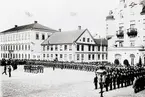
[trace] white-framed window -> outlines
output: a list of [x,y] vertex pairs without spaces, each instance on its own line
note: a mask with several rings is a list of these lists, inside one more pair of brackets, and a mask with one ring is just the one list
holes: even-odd
[[36,40],[39,40],[39,33],[36,33]]
[[62,51],[62,45],[60,45],[60,51]]
[[72,60],[72,54],[69,54],[69,60]]
[[66,52],[67,48],[67,45],[64,45],[64,49]]
[[59,50],[58,49],[58,46],[56,44],[55,46],[55,51]]
[[42,34],[42,40],[45,40],[45,34]]
[[69,45],[69,51],[72,51],[72,45]]
[[80,60],[80,54],[77,54],[77,60]]

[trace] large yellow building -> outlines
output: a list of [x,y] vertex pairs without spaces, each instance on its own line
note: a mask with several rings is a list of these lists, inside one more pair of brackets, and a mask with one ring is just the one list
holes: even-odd
[[123,65],[125,59],[127,59],[131,65],[136,65],[139,61],[140,56],[143,64],[144,63],[145,65],[145,53],[144,49],[145,45],[145,1],[141,0],[120,0],[119,3],[118,7],[113,10],[110,11],[108,16],[106,18],[106,32],[108,40],[108,61],[112,62],[113,64],[115,59],[118,59],[120,63],[121,64]]

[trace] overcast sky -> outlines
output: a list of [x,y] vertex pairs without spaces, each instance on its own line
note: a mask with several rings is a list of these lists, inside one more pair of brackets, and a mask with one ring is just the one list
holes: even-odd
[[120,0],[0,0],[0,31],[1,31],[14,27],[14,25],[23,25],[33,23],[34,20],[36,20],[41,24],[57,30],[60,28],[64,31],[72,30],[77,29],[78,25],[82,26],[83,29],[88,28],[88,29],[92,34],[93,35],[98,34],[102,36],[105,36],[105,18],[108,14],[110,9],[115,9],[118,4],[118,1]]

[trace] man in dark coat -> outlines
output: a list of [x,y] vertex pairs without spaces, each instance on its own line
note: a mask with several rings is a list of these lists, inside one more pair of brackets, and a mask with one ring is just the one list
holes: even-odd
[[6,69],[7,71],[6,64],[6,60],[4,59],[2,59],[2,62],[1,62],[4,67],[4,72],[2,74],[6,73],[4,74],[7,75]]
[[9,77],[11,77],[11,65],[8,66]]
[[98,88],[98,79],[97,74],[94,79],[95,90],[96,89]]

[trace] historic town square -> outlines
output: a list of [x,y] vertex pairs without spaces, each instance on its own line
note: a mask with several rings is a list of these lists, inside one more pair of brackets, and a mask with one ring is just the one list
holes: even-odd
[[145,93],[145,0],[101,0],[40,0],[16,0],[10,1],[4,0],[6,1],[0,1],[0,10],[1,14],[0,23],[0,91],[0,97],[144,97]]

